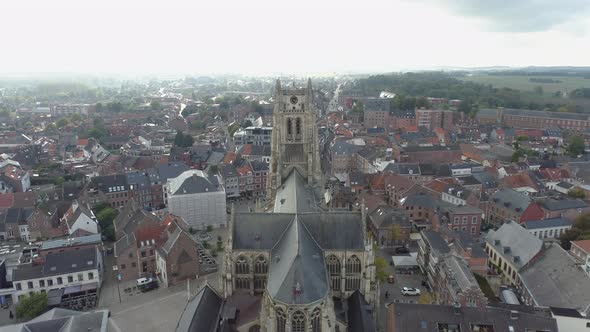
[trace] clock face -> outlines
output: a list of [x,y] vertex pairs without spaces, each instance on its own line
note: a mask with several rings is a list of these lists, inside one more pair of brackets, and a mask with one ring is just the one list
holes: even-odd
[[297,104],[298,100],[299,99],[295,96],[293,96],[290,98],[290,102],[293,104]]

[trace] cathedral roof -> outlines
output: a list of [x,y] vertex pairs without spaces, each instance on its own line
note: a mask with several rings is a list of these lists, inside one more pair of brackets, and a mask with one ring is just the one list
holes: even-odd
[[307,185],[306,181],[300,173],[294,168],[293,168],[282,184],[280,188],[278,188],[275,197],[274,213],[294,213],[315,212],[319,210],[317,205],[315,196],[311,187]]
[[309,304],[325,298],[328,292],[328,279],[322,251],[303,223],[299,219],[296,214],[293,219],[271,252],[271,258],[267,288],[269,294],[274,300],[289,304]]
[[[325,250],[364,250],[361,216],[360,212],[339,211],[337,212],[320,212],[297,214],[298,221],[303,224],[320,247]],[[278,213],[236,213],[233,226],[232,241],[233,250],[271,250],[281,238],[286,229],[294,218],[296,214]]]

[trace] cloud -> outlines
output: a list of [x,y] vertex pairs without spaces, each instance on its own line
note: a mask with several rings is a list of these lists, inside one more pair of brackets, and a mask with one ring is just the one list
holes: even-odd
[[438,4],[442,4],[456,14],[483,19],[490,30],[501,32],[537,32],[546,31],[563,24],[568,24],[588,13],[590,6],[590,0],[562,0],[558,1],[554,0],[429,0]]

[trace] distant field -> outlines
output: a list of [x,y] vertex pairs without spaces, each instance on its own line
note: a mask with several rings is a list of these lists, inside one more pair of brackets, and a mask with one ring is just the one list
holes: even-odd
[[[581,77],[553,76],[507,76],[485,75],[473,75],[475,76],[459,77],[459,79],[476,82],[484,84],[490,84],[495,87],[499,88],[504,87],[525,91],[533,91],[536,86],[541,86],[546,94],[558,91],[566,91],[570,92],[575,89],[580,88],[590,88],[590,79],[585,79]],[[529,78],[538,79],[543,79],[561,81],[561,83],[550,83],[530,82]]]

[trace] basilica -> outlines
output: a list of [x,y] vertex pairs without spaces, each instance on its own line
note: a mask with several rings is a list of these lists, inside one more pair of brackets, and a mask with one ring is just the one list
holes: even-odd
[[322,171],[320,167],[317,121],[312,105],[312,87],[310,79],[305,87],[283,87],[277,80],[274,98],[272,145],[272,156],[269,174],[266,204],[254,213],[238,213],[232,208],[228,225],[228,236],[221,268],[220,290],[206,285],[189,302],[177,326],[177,331],[304,332],[337,331],[375,331],[375,323],[373,313],[378,306],[375,286],[375,275],[372,245],[366,234],[366,216],[362,207],[360,212],[345,211],[331,212],[323,201]]

